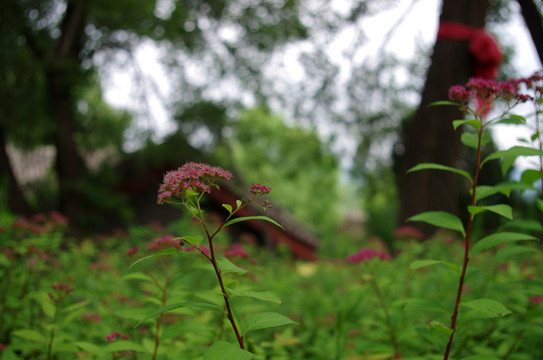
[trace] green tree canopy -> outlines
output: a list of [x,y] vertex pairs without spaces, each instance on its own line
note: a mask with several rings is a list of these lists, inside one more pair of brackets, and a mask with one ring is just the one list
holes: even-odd
[[231,121],[229,127],[231,131],[225,139],[228,150],[219,145],[216,157],[222,157],[225,163],[231,162],[231,167],[243,169],[244,182],[253,183],[261,183],[272,188],[271,197],[284,207],[311,229],[322,235],[335,230],[339,220],[338,160],[330,151],[329,146],[321,141],[315,129],[296,126],[287,126],[282,118],[263,108],[255,108],[241,112],[239,119]]

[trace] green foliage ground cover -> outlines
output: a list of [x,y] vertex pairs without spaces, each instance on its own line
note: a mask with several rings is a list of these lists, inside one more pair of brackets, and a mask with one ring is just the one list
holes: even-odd
[[[222,299],[210,268],[195,253],[180,257],[162,256],[128,267],[134,260],[153,253],[147,246],[159,238],[181,231],[194,233],[195,227],[187,218],[167,229],[160,227],[134,227],[127,232],[77,241],[64,234],[63,224],[53,215],[28,220],[4,217],[1,238],[0,268],[1,276],[0,359],[150,359],[154,348],[157,316],[151,317],[135,329],[136,324],[161,307],[166,282],[167,304],[207,302],[222,307]],[[283,314],[298,324],[251,331],[245,339],[249,350],[259,359],[392,359],[395,352],[385,314],[387,310],[400,355],[405,359],[439,359],[447,339],[441,325],[448,322],[458,280],[457,272],[446,263],[461,263],[462,243],[450,233],[444,232],[425,242],[397,238],[395,253],[390,261],[376,258],[357,264],[346,262],[344,257],[330,258],[323,254],[317,262],[302,262],[281,251],[275,254],[263,249],[244,244],[248,257],[230,256],[232,262],[248,271],[245,276],[230,276],[228,286],[239,291],[272,289],[281,299],[282,305],[272,298],[259,301],[240,296],[231,299],[244,327],[256,326],[245,322],[251,314],[269,311]],[[532,359],[543,358],[540,340],[543,335],[543,308],[542,253],[536,242],[522,242],[480,251],[473,255],[466,285],[464,303],[453,353],[453,359]],[[204,351],[219,339],[236,343],[225,318],[213,308],[203,309],[196,305],[176,309],[163,314],[157,359],[205,359]],[[347,255],[362,247],[383,250],[381,242],[357,239],[340,245]],[[494,308],[468,301],[482,298],[493,299],[503,304],[505,309]],[[441,263],[430,266],[414,260],[441,259]],[[56,284],[68,284],[74,291],[56,290],[51,287]],[[227,251],[227,238],[219,240],[218,252]],[[372,284],[377,284],[384,300],[384,308]],[[139,252],[128,255],[127,251],[136,247]]]

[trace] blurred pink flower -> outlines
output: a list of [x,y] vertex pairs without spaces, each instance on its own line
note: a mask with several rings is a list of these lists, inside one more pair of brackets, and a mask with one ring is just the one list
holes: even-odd
[[421,231],[416,228],[411,226],[406,225],[404,226],[397,227],[393,234],[397,237],[406,238],[410,238],[418,240],[422,240],[424,239],[424,235]]
[[374,258],[378,258],[384,260],[391,260],[391,256],[388,253],[379,251],[372,249],[362,249],[355,254],[348,256],[345,260],[346,262],[355,263],[359,263],[363,262],[368,261]]
[[133,247],[131,248],[127,250],[126,249],[126,254],[129,256],[136,254],[139,250],[138,247]]
[[121,333],[122,332],[113,332],[108,335],[107,335],[103,338],[107,341],[114,341],[120,337],[121,338],[124,340],[128,340],[129,338],[129,336]]
[[102,320],[99,314],[95,313],[91,313],[87,314],[82,314],[82,316],[81,316],[83,321],[90,322],[100,323]]
[[539,304],[543,302],[543,296],[531,296],[530,299],[531,303],[535,305]]
[[162,250],[173,247],[180,249],[181,247],[178,240],[177,240],[172,236],[167,235],[165,236],[159,237],[154,239],[153,242],[147,245],[147,250]]
[[225,251],[224,255],[226,256],[235,257],[249,257],[249,255],[244,249],[242,244],[240,243],[233,243],[235,244],[231,244],[229,248]]

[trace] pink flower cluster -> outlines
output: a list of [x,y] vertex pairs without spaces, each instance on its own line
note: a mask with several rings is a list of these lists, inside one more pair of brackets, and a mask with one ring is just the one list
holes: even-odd
[[128,340],[129,338],[129,336],[121,333],[122,332],[113,332],[103,338],[107,341],[114,341],[118,338],[122,338],[124,340]]
[[471,78],[465,86],[458,85],[452,86],[449,90],[449,100],[457,102],[465,107],[471,98],[476,99],[483,107],[487,107],[495,100],[500,98],[508,102],[512,102],[521,103],[529,101],[538,100],[543,96],[543,73],[536,73],[527,78],[512,79],[505,81],[497,81],[489,79],[479,78]]
[[51,292],[49,292],[48,295],[53,301],[59,302],[66,296],[74,290],[69,284],[61,283],[57,283],[59,284],[52,284],[51,287],[56,292],[57,296],[56,298]]
[[542,303],[543,303],[543,296],[541,296],[533,295],[535,296],[531,296],[530,299],[531,303],[535,305]]
[[270,193],[272,189],[269,187],[259,184],[252,184],[249,191],[254,195],[262,195]]
[[86,322],[91,322],[100,323],[102,320],[101,316],[99,314],[95,313],[91,313],[87,314],[82,314],[81,319]]
[[351,263],[359,263],[363,262],[368,261],[374,258],[378,258],[384,260],[391,260],[391,256],[388,253],[379,251],[372,249],[362,249],[354,254],[347,257],[344,261]]
[[170,171],[164,176],[163,181],[159,189],[158,202],[160,204],[165,203],[173,197],[180,199],[184,198],[188,189],[197,193],[210,192],[212,185],[218,180],[224,179],[228,181],[231,177],[231,173],[219,167],[212,167],[206,164],[189,162],[178,169],[174,171]]
[[167,236],[162,236],[157,238],[153,240],[154,241],[146,246],[147,250],[155,250],[155,251],[167,249],[173,247],[178,248],[176,249],[181,249],[181,246],[179,245],[179,241],[177,240],[172,236],[166,235]]
[[249,257],[249,255],[244,249],[242,244],[240,243],[233,243],[224,253],[224,255],[230,257]]

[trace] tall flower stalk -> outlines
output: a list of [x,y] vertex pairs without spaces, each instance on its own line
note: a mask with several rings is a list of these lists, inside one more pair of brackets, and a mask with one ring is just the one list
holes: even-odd
[[[254,184],[249,188],[250,198],[244,201],[237,200],[235,206],[228,204],[222,206],[228,211],[228,215],[215,230],[210,229],[201,206],[201,202],[204,195],[210,193],[214,188],[219,189],[218,182],[231,179],[231,173],[221,168],[198,163],[188,162],[177,170],[168,172],[165,176],[159,190],[158,199],[159,204],[169,203],[181,205],[189,211],[193,218],[197,220],[202,226],[207,240],[207,248],[201,245],[199,239],[190,236],[178,237],[180,243],[187,246],[193,251],[197,252],[211,263],[220,288],[226,311],[226,316],[230,323],[240,348],[245,350],[244,333],[241,331],[232,308],[231,297],[235,292],[226,287],[223,278],[223,266],[228,268],[242,271],[226,259],[218,259],[214,243],[215,237],[226,227],[237,222],[256,219],[268,221],[280,227],[278,223],[268,217],[262,216],[236,217],[238,212],[270,192],[272,188],[259,184]],[[278,325],[292,323],[290,320],[273,313],[266,313],[266,316],[272,316]],[[267,299],[268,301],[277,302],[273,295],[265,294],[265,295],[254,293],[254,297]],[[266,199],[260,206],[267,208],[271,206]]]
[[[521,93],[523,89],[533,90],[541,95],[541,87],[536,86],[543,78],[537,73],[529,79],[517,79],[501,82],[478,78],[471,79],[465,86],[452,86],[449,92],[449,101],[438,102],[437,105],[458,105],[465,115],[466,120],[455,120],[453,124],[454,130],[463,125],[473,128],[475,133],[465,133],[462,138],[463,144],[476,149],[476,167],[473,177],[466,171],[445,165],[430,163],[419,164],[409,171],[430,169],[450,171],[465,177],[470,183],[471,195],[470,205],[468,207],[469,217],[466,229],[459,218],[451,214],[437,211],[427,212],[413,216],[408,220],[425,222],[460,232],[464,238],[464,244],[462,265],[459,269],[459,280],[450,325],[444,333],[449,333],[443,359],[448,360],[450,355],[457,328],[460,306],[465,306],[477,309],[480,304],[492,309],[490,317],[503,316],[511,312],[501,304],[489,299],[478,299],[471,302],[463,302],[462,298],[470,255],[475,252],[472,246],[472,229],[475,216],[487,210],[512,220],[512,208],[507,204],[479,205],[478,201],[487,196],[504,191],[504,187],[485,187],[485,191],[478,192],[478,183],[482,167],[488,160],[503,159],[502,172],[504,176],[518,156],[538,156],[540,160],[539,169],[543,178],[542,158],[543,154],[540,143],[539,149],[523,147],[514,147],[508,150],[494,152],[482,160],[485,130],[491,125],[499,123],[526,125],[526,118],[511,114],[510,110],[518,104],[528,101],[535,101],[533,96]],[[480,240],[476,251],[494,246],[504,241],[530,240],[532,237],[516,233],[497,233]],[[491,108],[499,99],[506,103],[506,109],[501,115],[491,119]],[[412,269],[442,263],[455,269],[456,265],[440,261],[424,260],[411,264]],[[532,139],[539,138],[538,129]]]

